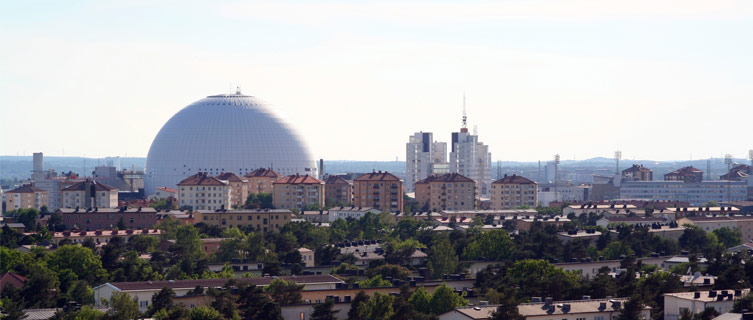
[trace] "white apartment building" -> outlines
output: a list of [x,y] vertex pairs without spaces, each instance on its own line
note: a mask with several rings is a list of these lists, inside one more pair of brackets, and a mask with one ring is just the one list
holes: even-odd
[[742,201],[746,199],[748,190],[747,189],[748,185],[747,181],[736,181],[717,180],[713,181],[692,182],[674,181],[630,181],[622,182],[620,189],[620,199],[641,200],[680,201],[686,201],[692,206],[697,206],[702,205],[710,201],[714,201],[718,203],[736,201]]
[[449,172],[449,165],[447,161],[447,142],[438,142],[433,140],[433,133],[429,132],[418,132],[409,137],[409,141],[406,145],[406,167],[405,192],[411,192],[415,191],[415,183],[428,177],[433,174],[441,174]]
[[452,132],[452,139],[450,157],[450,173],[458,173],[475,181],[478,195],[484,197],[488,197],[492,181],[491,170],[491,154],[489,151],[488,146],[478,141],[478,136],[469,133],[467,128],[463,127],[459,132]]
[[93,180],[88,179],[72,185],[62,190],[62,206],[65,208],[75,208],[79,207],[84,208],[114,208],[118,207],[118,189],[112,187],[102,183],[97,182]]
[[178,184],[179,194],[178,199],[179,203],[179,207],[190,207],[194,210],[217,210],[223,208],[230,209],[232,198],[232,189],[227,181],[220,180],[211,176],[205,172],[200,172],[185,179]]

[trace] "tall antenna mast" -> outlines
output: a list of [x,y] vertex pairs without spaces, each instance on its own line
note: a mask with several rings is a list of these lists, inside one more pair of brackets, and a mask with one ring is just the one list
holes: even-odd
[[463,103],[462,122],[462,127],[463,129],[467,129],[467,125],[466,106],[466,100],[465,93],[463,93]]
[[727,200],[728,202],[732,202],[731,195],[731,188],[730,184],[732,180],[731,167],[733,160],[733,156],[730,154],[725,154],[724,157],[724,161],[727,166],[728,170],[726,182],[727,186]]
[[554,157],[554,167],[555,171],[554,182],[554,186],[555,202],[559,201],[558,200],[558,166],[560,162],[560,156],[561,155],[557,154]]

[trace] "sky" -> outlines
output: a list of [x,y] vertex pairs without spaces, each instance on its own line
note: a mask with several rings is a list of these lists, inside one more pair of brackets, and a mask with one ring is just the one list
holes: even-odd
[[40,150],[47,155],[100,157],[111,156],[145,156],[160,127],[181,108],[206,96],[236,90],[262,99],[305,138],[314,157],[335,160],[404,160],[407,137],[418,131],[433,132],[436,140],[445,141],[460,128],[464,94],[469,125],[489,147],[494,161],[535,161],[561,154],[563,159],[610,157],[619,149],[625,159],[681,160],[719,157],[726,152],[743,159],[753,147],[751,120],[753,116],[753,2],[745,0],[644,0],[622,1],[584,0],[429,1],[165,1],[0,1],[0,155],[29,155]]

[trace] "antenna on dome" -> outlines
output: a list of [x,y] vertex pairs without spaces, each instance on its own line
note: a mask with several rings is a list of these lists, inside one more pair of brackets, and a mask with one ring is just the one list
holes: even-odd
[[241,95],[241,90],[240,86],[237,86],[236,89],[236,93],[237,95]]

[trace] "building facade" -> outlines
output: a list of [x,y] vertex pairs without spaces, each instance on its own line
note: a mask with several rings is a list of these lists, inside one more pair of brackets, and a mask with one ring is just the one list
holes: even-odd
[[538,187],[537,183],[529,179],[515,175],[505,175],[500,179],[492,183],[491,188],[491,209],[495,210],[506,209],[511,209],[523,206],[527,206],[533,208],[538,205]]
[[119,190],[110,186],[87,178],[86,180],[72,185],[62,190],[62,203],[64,208],[114,208],[118,207],[118,192]]
[[674,180],[670,181],[627,181],[622,183],[620,189],[620,199],[658,201],[680,201],[689,203],[692,207],[702,205],[710,201],[714,201],[718,203],[734,201],[741,201],[746,199],[748,191],[746,181],[725,181],[721,180],[697,182],[686,182]]
[[36,188],[28,184],[6,192],[5,195],[6,211],[21,209],[26,209],[33,208],[38,210],[42,207],[45,206],[49,208],[48,192],[44,190]]
[[666,174],[664,176],[664,181],[682,181],[688,183],[699,183],[703,181],[703,171],[700,170],[691,166],[687,166]]
[[482,197],[487,197],[489,194],[492,180],[491,175],[491,154],[489,151],[488,146],[480,142],[477,135],[470,134],[467,128],[461,128],[460,132],[452,132],[452,139],[450,157],[450,172],[454,173],[458,173],[471,179],[476,182],[477,194]]
[[275,208],[286,209],[291,209],[302,210],[309,206],[313,206],[324,207],[325,203],[325,195],[324,182],[309,175],[290,175],[279,180],[274,183],[273,201]]
[[430,132],[418,132],[409,137],[409,141],[406,145],[406,169],[405,188],[406,192],[411,192],[415,191],[415,183],[428,177],[433,174],[440,174],[449,169],[449,165],[447,161],[447,144],[444,142],[437,142],[433,140],[433,134]]
[[56,212],[61,215],[62,223],[67,230],[97,230],[112,229],[118,226],[122,221],[121,230],[123,225],[127,229],[135,229],[154,228],[157,220],[157,211],[153,208],[146,207],[132,208],[79,208],[75,209],[69,208],[60,208]]
[[415,183],[415,198],[420,208],[425,211],[454,210],[469,210],[475,208],[475,181],[456,173],[450,173],[439,175],[432,175]]
[[217,176],[216,178],[222,181],[227,181],[229,187],[231,191],[231,208],[240,208],[244,205],[249,193],[248,188],[248,180],[242,178],[235,174],[231,172],[224,172]]
[[629,181],[653,181],[653,171],[647,168],[642,165],[637,164],[633,164],[631,167],[626,169],[622,171],[622,178]]
[[330,205],[342,206],[353,205],[353,183],[341,177],[332,175],[330,176],[324,181],[325,185],[325,204]]
[[278,173],[271,169],[263,168],[259,168],[245,175],[244,178],[249,182],[247,187],[249,194],[267,193],[272,194],[274,191],[274,183],[282,177]]
[[205,172],[200,172],[185,179],[178,183],[179,195],[179,207],[183,208],[186,207],[195,210],[214,210],[226,208],[230,208],[232,201],[232,191],[227,181],[220,180],[212,176]]
[[241,210],[225,210],[203,211],[198,211],[196,215],[199,221],[211,226],[217,226],[223,229],[231,228],[235,227],[240,228],[252,228],[259,231],[266,232],[276,232],[283,226],[292,220],[294,216],[291,210],[285,209],[243,209]]
[[357,207],[371,207],[378,210],[384,210],[392,212],[403,211],[403,183],[398,177],[385,171],[379,171],[366,174],[359,177],[354,180],[354,205]]

